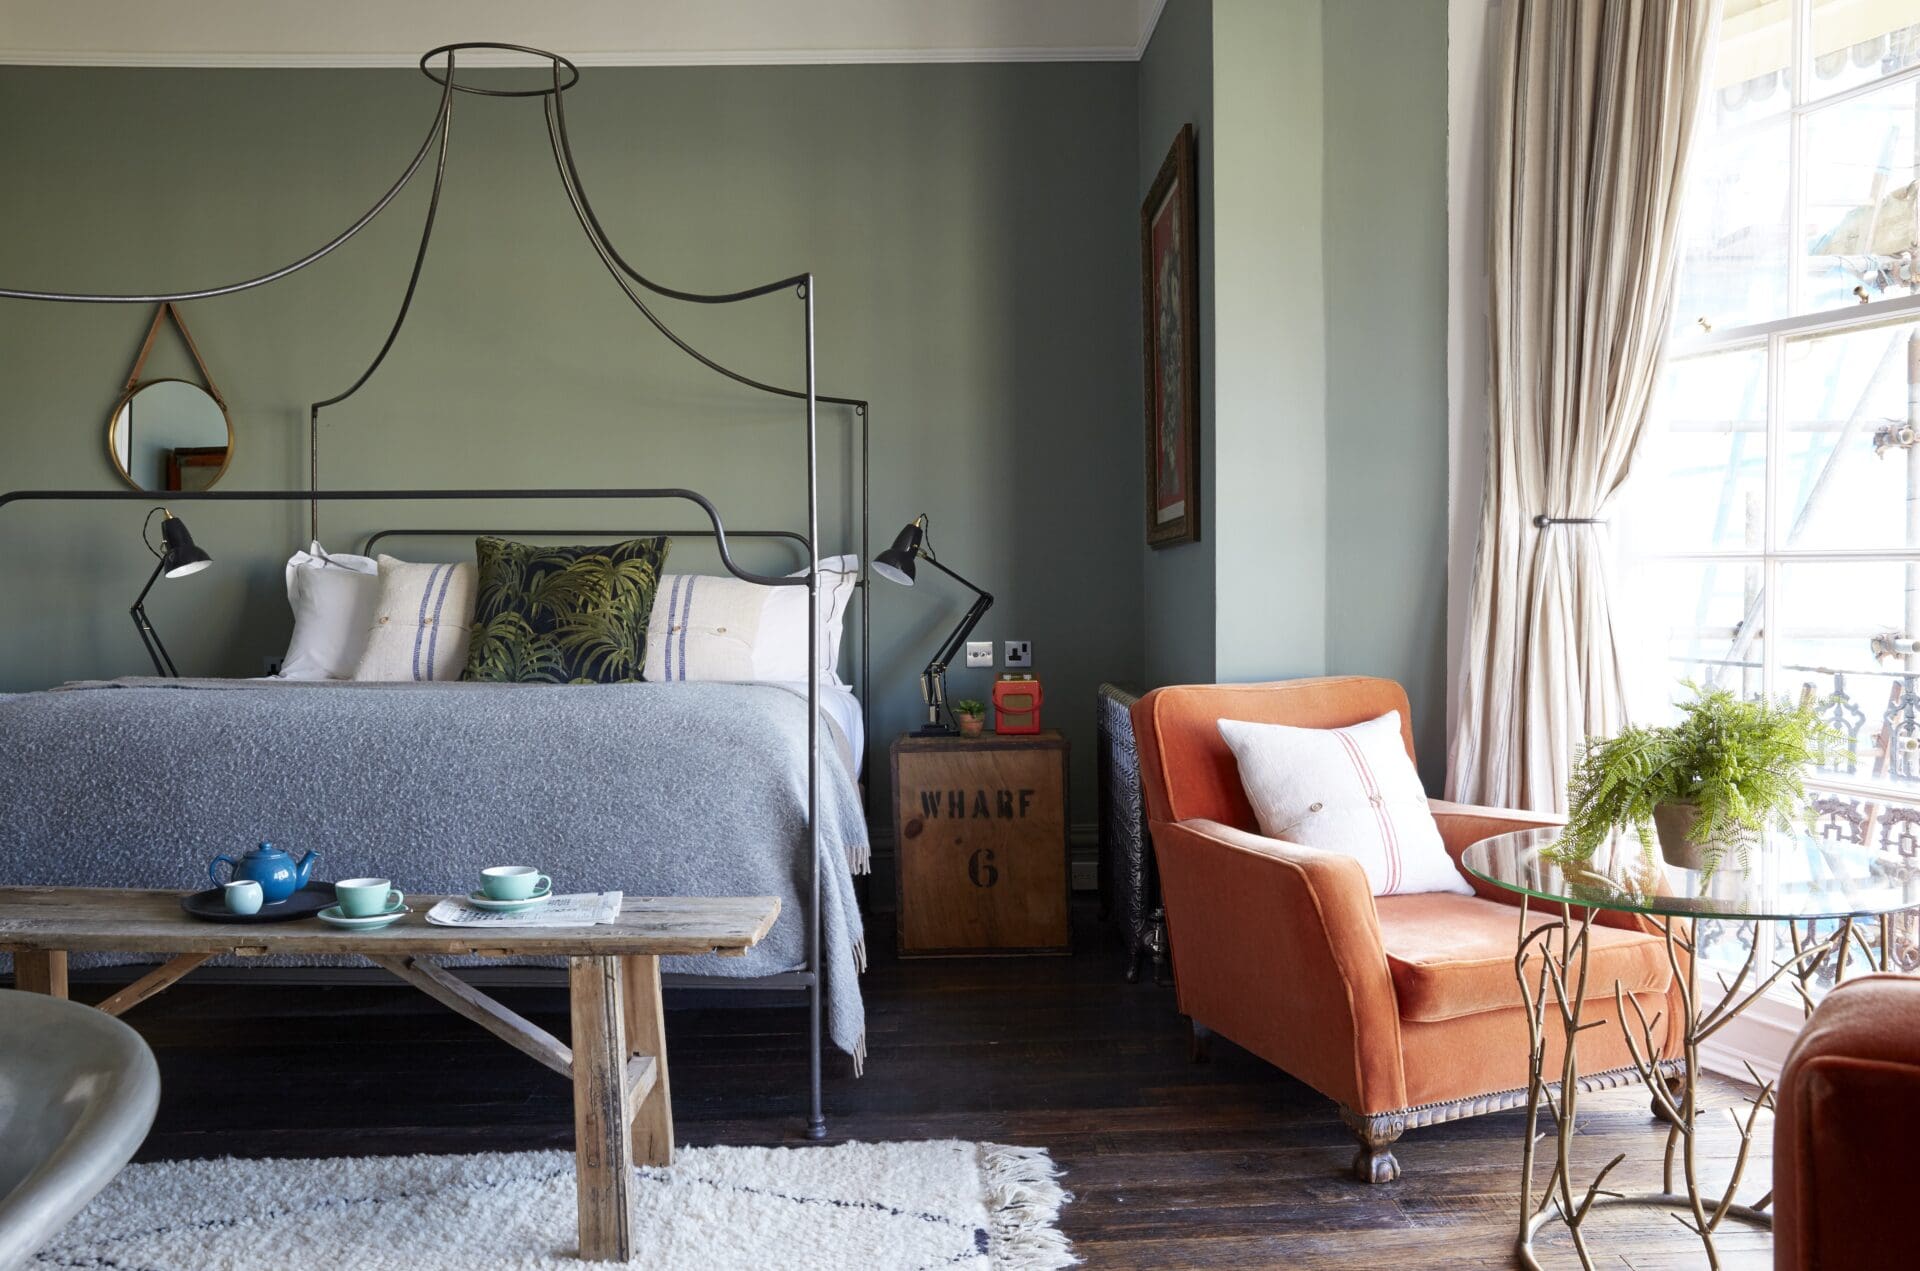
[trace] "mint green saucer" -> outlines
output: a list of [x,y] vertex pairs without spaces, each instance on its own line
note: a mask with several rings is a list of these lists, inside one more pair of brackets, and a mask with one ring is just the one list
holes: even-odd
[[499,900],[487,896],[484,891],[471,892],[466,899],[468,903],[479,909],[495,912],[510,913],[519,912],[545,904],[551,901],[553,894],[550,888],[548,890],[520,900]]
[[381,929],[399,921],[411,912],[404,903],[385,912],[363,917],[349,917],[342,912],[339,905],[335,904],[320,910],[315,916],[330,925],[345,929],[367,931]]

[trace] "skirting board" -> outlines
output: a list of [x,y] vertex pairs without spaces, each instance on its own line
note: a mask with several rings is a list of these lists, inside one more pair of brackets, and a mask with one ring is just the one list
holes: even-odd
[[1769,995],[1757,1001],[1744,1012],[1726,1023],[1701,1049],[1701,1062],[1707,1069],[1750,1083],[1756,1073],[1763,1082],[1778,1078],[1791,1046],[1806,1023],[1799,1000]]

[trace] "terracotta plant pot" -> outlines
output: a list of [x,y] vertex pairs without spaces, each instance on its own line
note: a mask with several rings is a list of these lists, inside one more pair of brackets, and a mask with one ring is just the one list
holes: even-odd
[[957,723],[962,736],[971,737],[978,737],[983,734],[985,719],[984,715],[973,715],[961,714],[956,716]]
[[1692,836],[1698,817],[1698,806],[1692,803],[1670,802],[1657,805],[1654,810],[1654,825],[1663,856],[1670,865],[1693,871],[1705,871],[1707,864],[1707,846],[1695,841]]

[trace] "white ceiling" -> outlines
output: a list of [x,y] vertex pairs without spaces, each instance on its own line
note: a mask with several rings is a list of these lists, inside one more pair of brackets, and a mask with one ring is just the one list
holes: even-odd
[[[582,65],[723,65],[900,62],[1115,61],[1138,59],[1166,0],[85,0],[0,0],[0,63],[133,66],[412,66],[426,49],[454,41],[490,41],[528,45],[563,53]],[[499,64],[508,59],[462,55],[462,65]]]

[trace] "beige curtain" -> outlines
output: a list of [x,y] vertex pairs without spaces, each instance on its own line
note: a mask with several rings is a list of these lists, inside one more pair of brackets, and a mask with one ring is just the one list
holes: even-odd
[[1590,523],[1535,525],[1535,518],[1603,519],[1626,476],[1645,426],[1673,301],[1682,178],[1703,89],[1716,0],[1505,0],[1493,121],[1490,209],[1490,424],[1485,491],[1461,687],[1461,710],[1450,754],[1448,796],[1462,801],[1536,810],[1561,810],[1571,762],[1585,735],[1612,733],[1623,721],[1622,676],[1607,595],[1604,527]]

